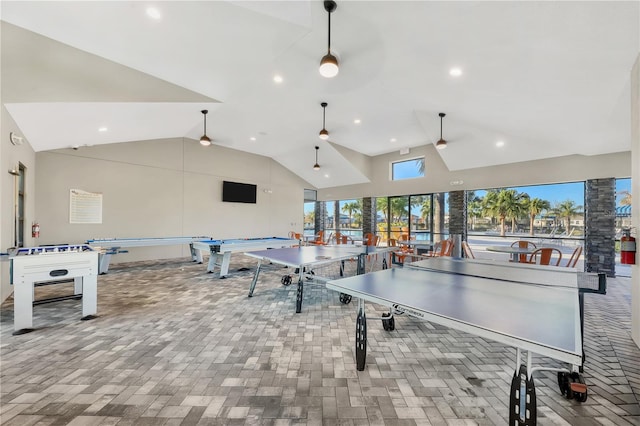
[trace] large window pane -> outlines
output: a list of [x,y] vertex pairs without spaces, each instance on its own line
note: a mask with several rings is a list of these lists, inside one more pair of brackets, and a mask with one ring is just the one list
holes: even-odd
[[353,238],[362,238],[362,199],[355,200],[354,198],[350,200],[339,200],[340,220],[340,232]]
[[425,241],[431,240],[432,213],[431,208],[433,204],[431,195],[412,195],[410,198],[410,215],[411,219],[410,228],[410,239]]
[[315,235],[315,202],[304,202],[304,234],[306,236],[311,236]]
[[555,184],[470,191],[467,194],[468,226],[469,232],[503,236],[513,235],[517,236],[526,235],[544,238],[582,238],[584,233],[584,181],[575,183]]

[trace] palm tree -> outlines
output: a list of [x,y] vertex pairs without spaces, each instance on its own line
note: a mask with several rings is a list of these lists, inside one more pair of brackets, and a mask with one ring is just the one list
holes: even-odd
[[625,191],[621,191],[617,194],[623,195],[623,197],[620,201],[620,204],[621,206],[632,205],[632,195],[629,191],[623,190]]
[[572,200],[565,200],[557,205],[553,210],[560,218],[565,219],[565,232],[568,234],[570,230],[570,223],[571,217],[584,213],[582,212],[583,206],[578,205]]
[[342,206],[342,211],[346,212],[348,214],[349,220],[349,228],[351,228],[352,217],[353,217],[354,212],[361,210],[361,208],[360,204],[356,201],[348,201],[350,202],[345,202]]
[[[423,198],[420,211],[421,217],[426,225],[429,225],[428,220],[431,214],[431,196],[427,196]],[[427,229],[429,229],[428,226]]]
[[482,216],[482,199],[475,195],[475,191],[467,191],[467,216],[472,218],[471,226],[471,230],[475,230],[476,220]]
[[408,215],[408,197],[405,196],[401,197],[395,197],[391,198],[391,218],[392,222],[394,221],[399,222],[403,216]]
[[529,216],[529,235],[532,236],[534,235],[534,221],[536,216],[546,210],[550,209],[550,205],[549,201],[538,198],[528,199],[527,208]]
[[385,224],[389,222],[388,197],[378,197],[380,198],[376,198],[376,208],[377,212],[382,212]]
[[315,211],[309,211],[304,217],[304,222],[307,223],[311,223],[311,224],[315,223]]
[[500,222],[500,236],[505,237],[505,222],[507,217],[520,217],[522,214],[522,201],[525,197],[526,194],[522,194],[513,189],[500,189],[498,190],[492,190],[487,193],[483,200],[483,213],[487,214],[493,217],[497,217]]

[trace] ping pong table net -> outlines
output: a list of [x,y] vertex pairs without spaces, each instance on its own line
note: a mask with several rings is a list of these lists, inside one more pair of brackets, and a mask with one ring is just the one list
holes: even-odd
[[[477,278],[510,282],[522,285],[529,285],[551,287],[559,287],[574,288],[576,287],[557,283],[551,277],[544,282],[531,280],[527,280],[528,274],[518,275],[513,275],[508,272],[504,273],[487,273],[482,271],[491,265],[480,265],[479,269],[471,268],[463,272],[458,268],[444,269],[427,263],[419,265],[413,264],[413,268],[430,272],[446,274],[461,275]],[[580,293],[589,293],[606,294],[606,285],[607,287],[606,273],[602,272],[587,272],[577,271],[577,288]],[[496,271],[500,271],[499,267]]]

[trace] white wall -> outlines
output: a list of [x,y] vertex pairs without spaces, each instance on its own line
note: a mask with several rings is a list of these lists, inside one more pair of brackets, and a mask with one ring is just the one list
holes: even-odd
[[[632,127],[631,131],[632,147],[632,199],[636,200],[632,206],[632,217],[634,218],[635,234],[636,238],[640,238],[639,225],[638,221],[640,218],[640,55],[639,55],[632,70],[631,77],[631,119]],[[640,255],[636,253],[636,265],[631,267],[632,283],[632,336],[637,345],[640,347],[640,269],[638,265],[640,261]]]
[[[68,149],[37,153],[36,216],[41,226],[41,237],[37,244],[76,243],[95,238],[167,237],[172,236],[211,236],[215,238],[234,238],[268,236],[286,236],[290,230],[302,231],[304,189],[308,184],[269,158],[217,146],[203,147],[195,140],[177,138],[84,147],[77,150]],[[69,224],[69,192],[71,188],[103,194],[103,224]],[[128,254],[113,256],[113,263],[151,259],[189,256],[187,246],[131,248]],[[258,185],[257,204],[224,203],[220,200],[223,179]]]
[[[367,196],[380,196],[446,192],[457,190],[469,190],[580,181],[590,179],[614,177],[619,178],[627,178],[631,176],[631,152],[625,152],[595,156],[583,156],[577,155],[496,166],[451,172],[447,169],[433,144],[417,148],[412,148],[410,154],[401,157],[398,152],[372,157],[372,178],[370,183],[322,189],[318,191],[318,200],[352,199]],[[390,181],[390,162],[425,156],[425,177],[398,181]],[[452,182],[463,182],[463,184],[452,184]]]
[[[22,136],[16,124],[12,119],[3,105],[2,108],[0,122],[0,212],[0,251],[5,252],[10,247],[14,247],[14,218],[16,187],[16,178],[7,171],[14,169],[21,163],[26,167],[25,176],[25,245],[32,245],[33,241],[31,237],[30,228],[31,224],[34,219],[36,186],[35,153],[25,138],[23,145],[17,146],[10,143],[10,133],[14,132]],[[10,284],[9,261],[1,261],[0,266],[0,302],[5,300],[12,292]]]

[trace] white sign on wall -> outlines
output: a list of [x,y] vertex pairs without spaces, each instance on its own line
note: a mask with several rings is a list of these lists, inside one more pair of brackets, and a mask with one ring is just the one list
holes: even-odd
[[70,189],[70,209],[69,222],[72,224],[102,224],[102,193],[94,193],[76,189]]

